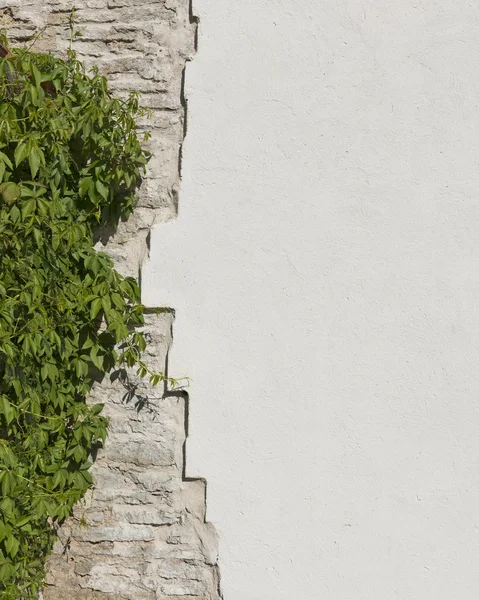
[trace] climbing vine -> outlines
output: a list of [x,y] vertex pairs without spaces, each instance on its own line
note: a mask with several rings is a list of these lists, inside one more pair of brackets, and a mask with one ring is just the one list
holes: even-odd
[[136,366],[140,376],[149,376],[153,385],[164,379],[163,374],[150,372],[140,358],[146,341],[136,327],[144,322],[137,282],[116,272],[109,256],[94,249],[94,235],[98,228],[128,217],[134,208],[135,192],[149,157],[137,133],[136,120],[143,114],[135,92],[125,100],[110,97],[106,80],[97,71],[87,72],[72,50],[64,60],[22,49],[7,50],[7,39],[0,38],[0,147],[0,598],[8,600],[35,599],[44,579],[45,560],[52,547],[56,530],[92,484],[90,469],[92,452],[105,441],[108,426],[100,404],[90,405],[85,401],[95,380],[117,368]]

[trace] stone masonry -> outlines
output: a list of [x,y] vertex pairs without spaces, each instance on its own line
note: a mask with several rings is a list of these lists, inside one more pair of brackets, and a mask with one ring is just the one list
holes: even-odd
[[[188,480],[184,475],[184,451],[187,432],[188,397],[186,393],[150,387],[130,374],[130,379],[105,380],[94,389],[93,402],[106,402],[105,414],[110,418],[110,435],[105,448],[99,452],[93,470],[95,489],[59,532],[59,538],[50,561],[44,600],[221,600],[216,535],[211,525],[205,521],[206,489],[204,480]],[[116,233],[101,238],[97,247],[113,256],[118,271],[141,279],[141,265],[148,251],[149,232],[152,226],[175,217],[177,210],[182,145],[186,129],[186,104],[183,96],[184,64],[193,57],[196,47],[197,23],[188,0],[75,0],[75,26],[79,34],[73,44],[79,56],[89,65],[97,65],[108,78],[113,92],[121,96],[134,89],[142,93],[142,104],[151,108],[151,116],[139,125],[151,131],[150,149],[153,156],[139,194],[138,208],[128,222],[122,223]],[[0,27],[5,28],[12,43],[31,44],[36,51],[63,55],[70,42],[69,23],[73,0],[0,0]],[[151,366],[164,371],[172,339],[173,313],[151,310],[144,326],[149,343],[146,358]]]

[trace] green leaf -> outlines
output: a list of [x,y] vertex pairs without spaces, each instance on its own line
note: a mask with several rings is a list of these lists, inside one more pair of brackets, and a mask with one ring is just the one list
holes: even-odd
[[35,239],[37,246],[40,246],[42,242],[42,236],[41,231],[37,228],[33,228],[33,235]]
[[65,478],[64,471],[62,470],[58,470],[54,475],[52,484],[53,488],[54,489],[61,485],[63,488],[63,486],[65,482]]
[[23,527],[32,520],[33,516],[34,515],[27,515],[24,517],[19,519],[16,523],[16,527],[20,527],[19,528]]
[[93,484],[93,479],[91,473],[88,471],[81,471],[81,473],[86,482],[90,485]]
[[29,149],[27,143],[24,142],[20,144],[15,148],[14,155],[15,165],[18,167],[27,157],[29,153]]
[[31,174],[33,180],[36,176],[41,163],[40,155],[38,149],[34,147],[30,150],[30,152],[28,157],[29,159],[29,163]]
[[108,199],[109,192],[109,188],[103,184],[100,180],[97,180],[95,184],[97,190],[104,199]]
[[20,219],[21,215],[20,211],[17,206],[14,205],[11,209],[10,212],[10,217],[13,223],[17,223]]
[[111,309],[111,301],[109,297],[110,296],[105,295],[107,296],[103,296],[101,300],[103,309],[108,319]]
[[0,153],[0,160],[4,163],[11,169],[13,169],[13,165],[9,158],[5,153],[1,152]]
[[39,91],[35,86],[31,85],[33,86],[29,86],[30,96],[31,94],[32,103],[34,106],[38,106],[39,102],[38,103]]
[[92,301],[90,309],[90,319],[93,320],[96,318],[102,307],[102,302],[101,298],[96,298]]
[[104,357],[103,356],[99,356],[98,354],[99,346],[95,346],[91,349],[90,358],[91,361],[98,369],[103,370]]
[[0,185],[0,195],[3,199],[6,204],[10,205],[14,203],[20,196],[20,187],[16,183],[12,182],[7,182]]
[[80,181],[79,187],[80,193],[80,197],[84,197],[89,190],[92,185],[93,181],[92,177],[86,177]]
[[4,415],[7,426],[11,423],[15,415],[15,412],[10,402],[7,397],[4,395],[0,397],[0,412]]
[[9,562],[3,562],[3,563],[0,567],[0,581],[4,582],[7,581],[14,571],[14,569],[13,565]]
[[36,203],[34,198],[28,200],[23,203],[21,213],[22,211],[22,217],[24,220],[33,213],[36,207]]
[[40,88],[42,80],[42,77],[40,72],[36,65],[32,64],[32,71],[34,76],[35,84],[38,90]]
[[8,471],[3,473],[3,476],[1,481],[1,485],[2,495],[4,496],[8,496],[10,492],[11,487],[10,482],[11,484],[11,479],[10,474]]
[[76,371],[76,375],[80,378],[86,376],[88,373],[88,366],[86,362],[79,359],[78,359],[76,363],[76,368],[75,366]]

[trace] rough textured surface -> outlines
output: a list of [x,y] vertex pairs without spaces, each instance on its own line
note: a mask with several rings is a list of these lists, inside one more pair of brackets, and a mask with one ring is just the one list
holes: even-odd
[[[184,447],[187,429],[187,395],[155,389],[133,378],[127,383],[105,381],[94,389],[93,400],[106,402],[106,415],[111,419],[110,436],[105,449],[99,453],[93,470],[96,489],[59,533],[59,539],[49,564],[44,600],[163,600],[177,598],[184,600],[216,600],[220,598],[216,535],[211,525],[205,522],[205,481],[184,479]],[[149,231],[154,223],[167,221],[176,215],[182,144],[186,128],[183,83],[185,64],[194,54],[197,27],[188,0],[84,0],[75,2],[78,37],[73,46],[88,65],[96,64],[107,77],[115,94],[122,95],[133,89],[142,92],[142,103],[150,107],[153,114],[140,125],[150,130],[153,157],[139,195],[139,205],[131,220],[121,224],[115,236],[106,235],[98,242],[98,248],[109,252],[121,273],[141,277],[141,265],[148,250]],[[72,2],[64,0],[0,0],[0,26],[5,27],[12,42],[29,43],[32,36],[44,30],[35,43],[35,50],[63,54],[70,42],[69,24]],[[164,371],[171,338],[173,315],[165,313],[149,315],[144,329],[150,341],[147,359],[153,367]]]
[[[160,600],[173,598],[211,600],[219,598],[216,537],[211,525],[205,522],[205,484],[203,480],[184,481],[183,474],[187,398],[150,388],[142,381],[131,376],[128,383],[104,381],[95,388],[92,400],[106,402],[106,413],[110,420],[110,435],[106,447],[99,455],[93,468],[96,487],[83,506],[78,506],[74,518],[61,528],[50,567],[44,598],[50,600],[64,598],[85,599]],[[147,358],[153,368],[163,369],[171,339],[172,316],[167,313],[148,316],[145,329],[149,343]]]

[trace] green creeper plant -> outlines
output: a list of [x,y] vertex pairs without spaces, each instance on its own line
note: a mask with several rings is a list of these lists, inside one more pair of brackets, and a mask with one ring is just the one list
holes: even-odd
[[[106,440],[108,422],[102,415],[102,404],[90,405],[85,401],[95,380],[116,369],[136,366],[140,376],[148,376],[154,385],[165,379],[161,373],[152,373],[141,359],[146,340],[137,328],[144,320],[137,282],[116,272],[109,256],[94,249],[94,234],[100,226],[112,225],[129,216],[135,205],[135,193],[149,156],[137,134],[136,119],[144,114],[135,92],[125,100],[110,97],[106,80],[95,70],[88,72],[70,49],[66,60],[15,48],[0,58],[0,599],[11,600],[36,598],[44,577],[45,562],[55,538],[55,532],[92,484],[90,469],[92,452]],[[3,37],[0,41],[5,51],[7,40]]]

